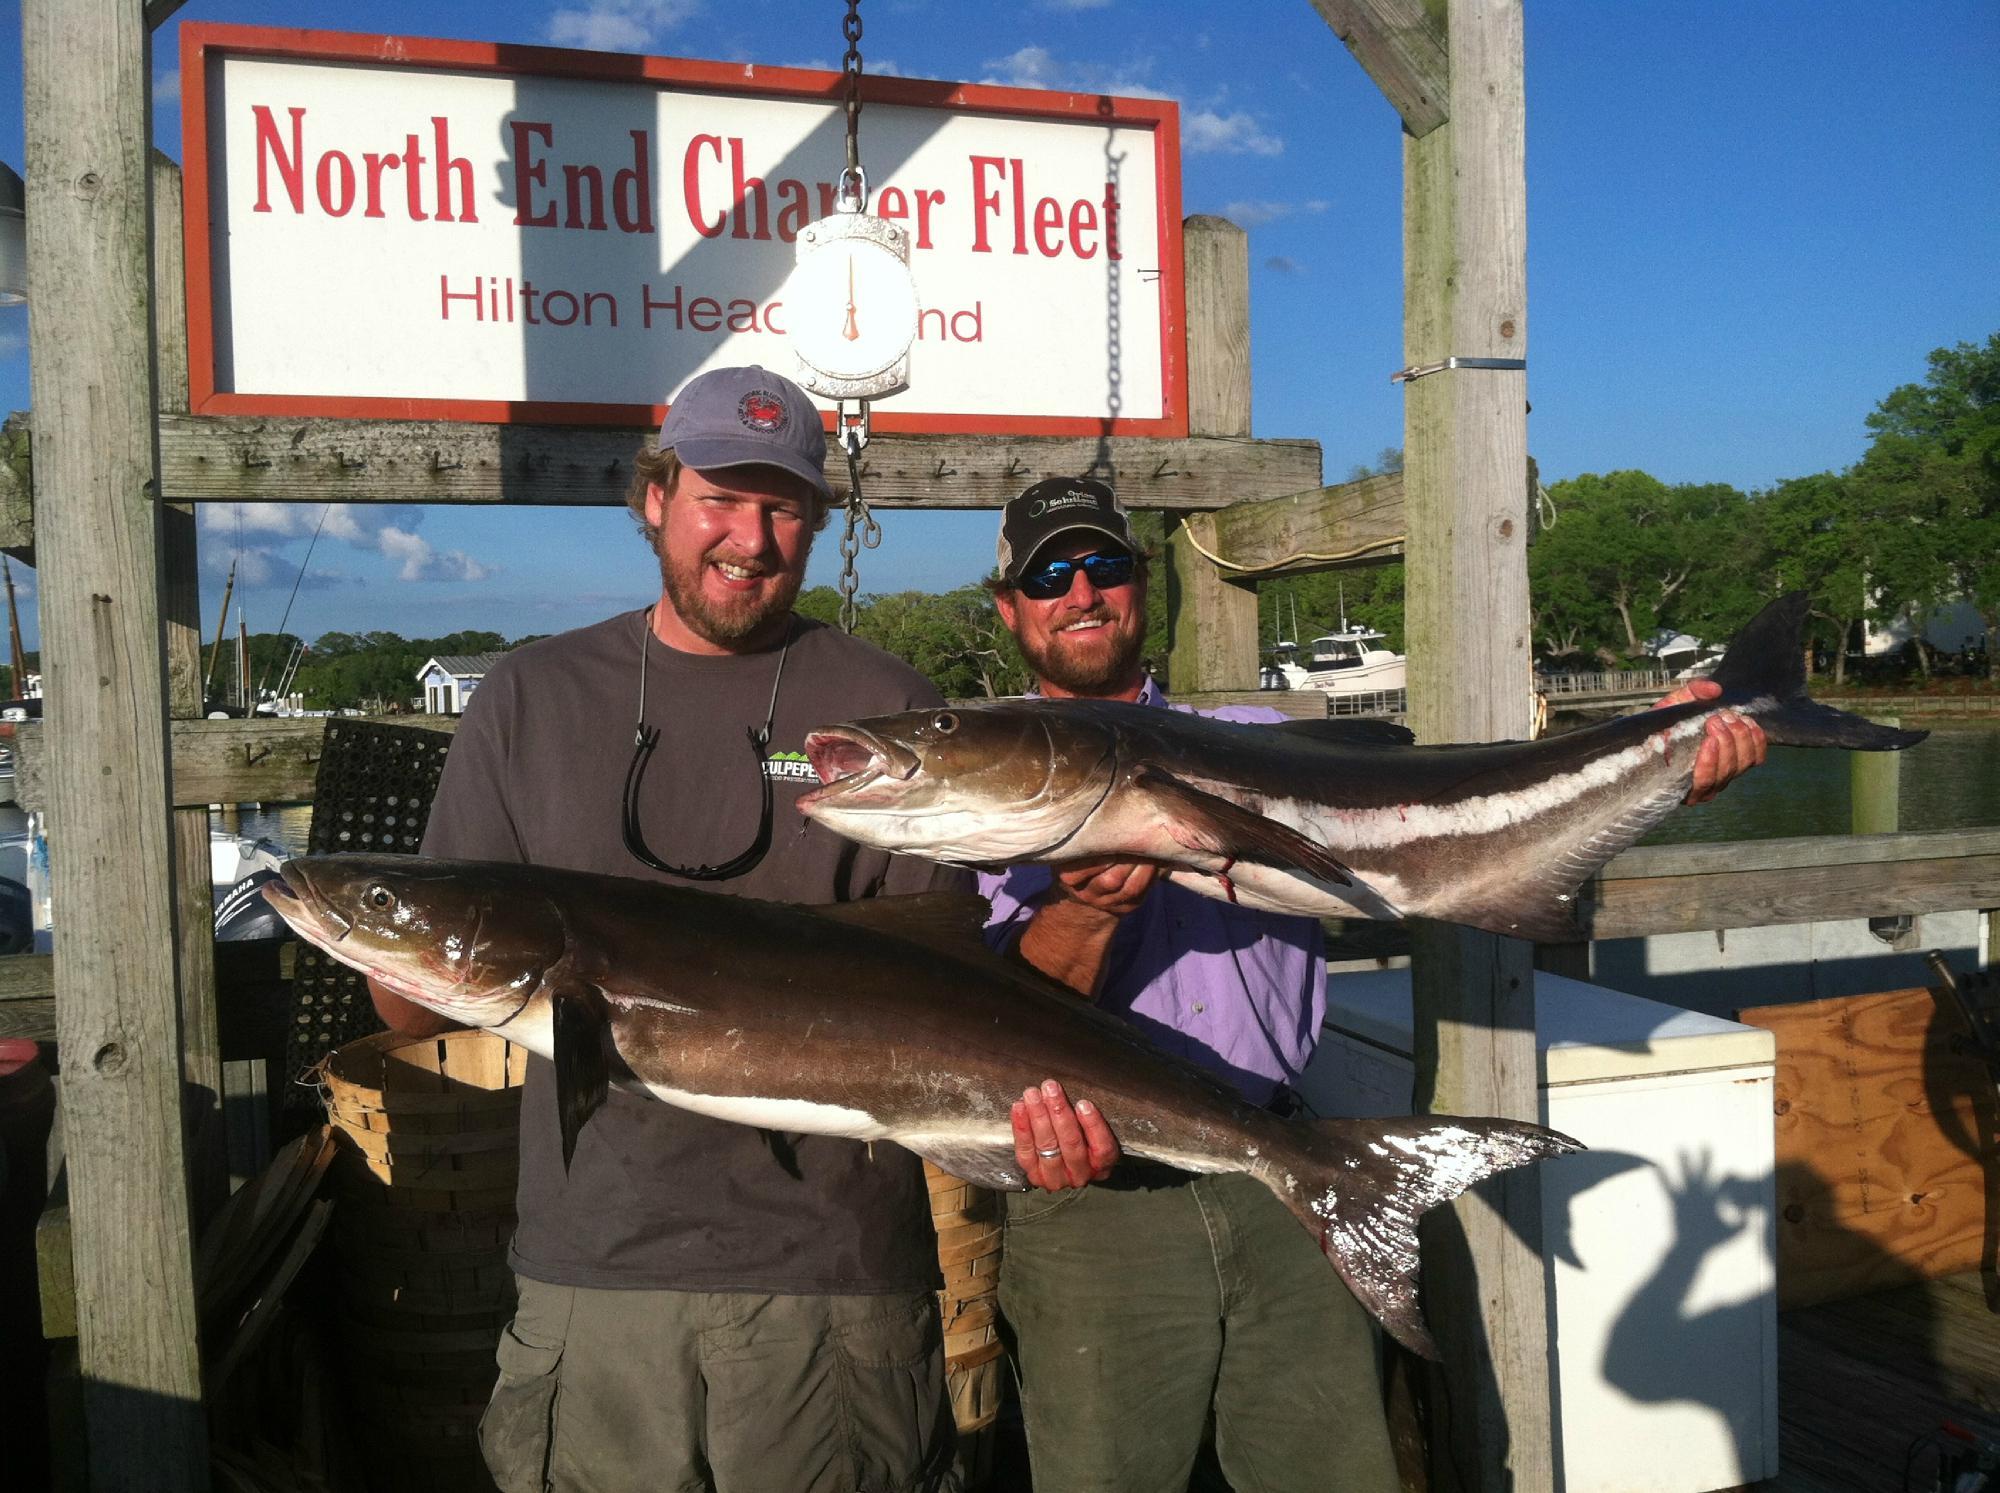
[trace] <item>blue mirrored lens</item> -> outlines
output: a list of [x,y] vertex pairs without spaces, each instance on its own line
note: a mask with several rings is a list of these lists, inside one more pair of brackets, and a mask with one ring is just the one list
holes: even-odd
[[1048,600],[1065,596],[1071,588],[1075,574],[1080,569],[1088,576],[1093,588],[1101,590],[1115,589],[1130,582],[1134,568],[1133,557],[1125,554],[1113,555],[1095,553],[1074,559],[1061,559],[1050,561],[1018,582],[1020,591],[1031,599]]

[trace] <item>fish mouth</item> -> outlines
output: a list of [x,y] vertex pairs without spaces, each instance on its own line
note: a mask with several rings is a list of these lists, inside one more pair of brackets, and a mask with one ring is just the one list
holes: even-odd
[[294,863],[286,863],[277,876],[260,889],[265,899],[294,930],[322,948],[345,939],[352,931],[352,923],[337,913],[324,900],[303,895],[290,884],[295,880],[308,894],[311,889],[302,869]]
[[922,766],[915,751],[854,726],[836,726],[808,733],[803,749],[822,786],[800,797],[800,810],[837,798],[852,798],[879,781],[907,782]]

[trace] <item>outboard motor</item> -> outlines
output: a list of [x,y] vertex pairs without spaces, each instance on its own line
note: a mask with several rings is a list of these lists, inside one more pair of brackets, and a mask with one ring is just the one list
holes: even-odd
[[217,941],[237,941],[295,937],[290,928],[261,894],[261,888],[278,878],[280,872],[274,867],[264,867],[256,870],[233,885],[217,902],[214,921],[214,936]]

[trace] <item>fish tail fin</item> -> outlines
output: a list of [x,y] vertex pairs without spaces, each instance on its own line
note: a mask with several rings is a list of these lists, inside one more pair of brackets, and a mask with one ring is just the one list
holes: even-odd
[[1904,749],[1925,739],[1929,732],[1887,727],[1812,700],[1806,692],[1804,626],[1810,603],[1806,592],[1793,592],[1769,604],[1737,634],[1711,676],[1722,688],[1721,704],[1734,706],[1764,701],[1751,712],[1773,744],[1883,751]]
[[1427,1359],[1439,1356],[1418,1303],[1419,1248],[1415,1225],[1422,1214],[1491,1175],[1541,1158],[1585,1149],[1578,1141],[1537,1124],[1502,1119],[1425,1116],[1371,1120],[1339,1119],[1312,1122],[1307,1147],[1311,1159],[1289,1157],[1280,1174],[1304,1160],[1304,1166],[1270,1185],[1315,1236],[1350,1290],[1396,1340]]

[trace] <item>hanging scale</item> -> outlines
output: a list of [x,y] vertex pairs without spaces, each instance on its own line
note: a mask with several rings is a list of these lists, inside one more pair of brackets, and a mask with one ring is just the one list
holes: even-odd
[[910,351],[917,335],[918,301],[909,263],[910,241],[902,226],[867,213],[868,187],[858,148],[861,72],[859,0],[849,0],[843,22],[846,160],[838,181],[835,211],[799,231],[796,264],[785,297],[792,320],[791,338],[801,386],[836,403],[836,436],[847,457],[849,490],[840,545],[843,630],[853,632],[858,581],[854,564],[860,548],[880,545],[880,529],[862,495],[860,457],[869,437],[869,403],[907,388]]

